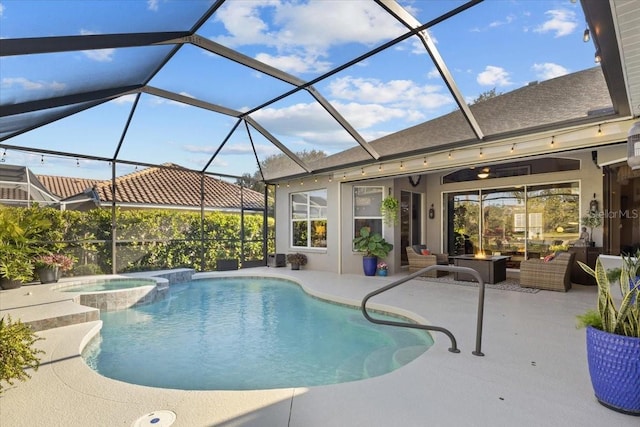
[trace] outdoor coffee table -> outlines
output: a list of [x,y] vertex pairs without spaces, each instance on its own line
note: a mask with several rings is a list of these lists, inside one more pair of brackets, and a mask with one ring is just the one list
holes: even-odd
[[[506,263],[510,256],[487,256],[479,257],[472,255],[461,255],[453,257],[454,262],[454,266],[465,267],[472,268],[478,272],[484,283],[493,284],[506,280]],[[477,281],[471,274],[454,272],[454,279],[464,281]]]

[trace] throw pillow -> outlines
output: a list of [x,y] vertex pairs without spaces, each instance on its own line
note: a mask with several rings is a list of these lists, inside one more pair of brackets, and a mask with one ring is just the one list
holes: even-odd
[[552,261],[555,257],[555,256],[553,253],[552,255],[548,255],[544,257],[544,262],[548,262]]
[[422,249],[421,251],[422,255],[429,255],[431,254],[429,249]]

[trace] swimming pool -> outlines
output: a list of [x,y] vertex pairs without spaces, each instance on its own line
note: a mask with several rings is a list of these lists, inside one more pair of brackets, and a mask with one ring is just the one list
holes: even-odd
[[88,365],[104,376],[131,383],[166,388],[196,390],[245,390],[313,386],[358,380],[385,374],[408,363],[426,351],[433,343],[431,336],[424,331],[371,324],[358,309],[323,301],[306,294],[297,283],[284,279],[243,277],[196,280],[185,284],[172,285],[166,300],[117,312],[100,313],[104,324],[102,331],[83,351],[83,356]]

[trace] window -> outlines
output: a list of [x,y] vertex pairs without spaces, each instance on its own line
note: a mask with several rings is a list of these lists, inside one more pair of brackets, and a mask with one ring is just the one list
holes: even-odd
[[293,193],[291,195],[291,205],[292,237],[291,246],[296,247],[321,248],[326,248],[327,241],[326,237],[327,227],[327,189],[315,190],[316,191]]
[[447,240],[449,254],[459,254],[481,252],[498,253],[511,256],[508,266],[518,268],[520,260],[526,257],[541,257],[567,248],[578,237],[579,213],[579,182],[560,182],[551,184],[503,188],[475,190],[457,193],[447,193],[446,199],[448,207],[447,228]]
[[383,196],[384,188],[379,186],[374,187],[370,186],[355,186],[353,190],[353,202],[354,230],[353,237],[358,237],[360,229],[366,226],[370,228],[372,232],[376,232],[382,234],[382,220],[381,207]]

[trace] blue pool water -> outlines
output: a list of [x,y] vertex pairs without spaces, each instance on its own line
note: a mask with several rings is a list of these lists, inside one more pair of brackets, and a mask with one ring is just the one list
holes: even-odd
[[58,290],[65,292],[98,292],[109,291],[133,288],[137,287],[154,285],[156,284],[155,280],[143,279],[107,279],[109,280],[97,281],[93,283],[74,285],[61,288]]
[[373,324],[365,320],[360,310],[326,302],[309,296],[295,283],[280,279],[246,277],[199,280],[180,285],[172,285],[168,299],[156,303],[120,311],[100,313],[104,324],[100,336],[89,344],[82,354],[88,365],[104,376],[136,384],[166,388],[200,390],[243,390],[311,386],[351,381],[385,374],[415,359],[433,344],[431,336],[424,331]]

